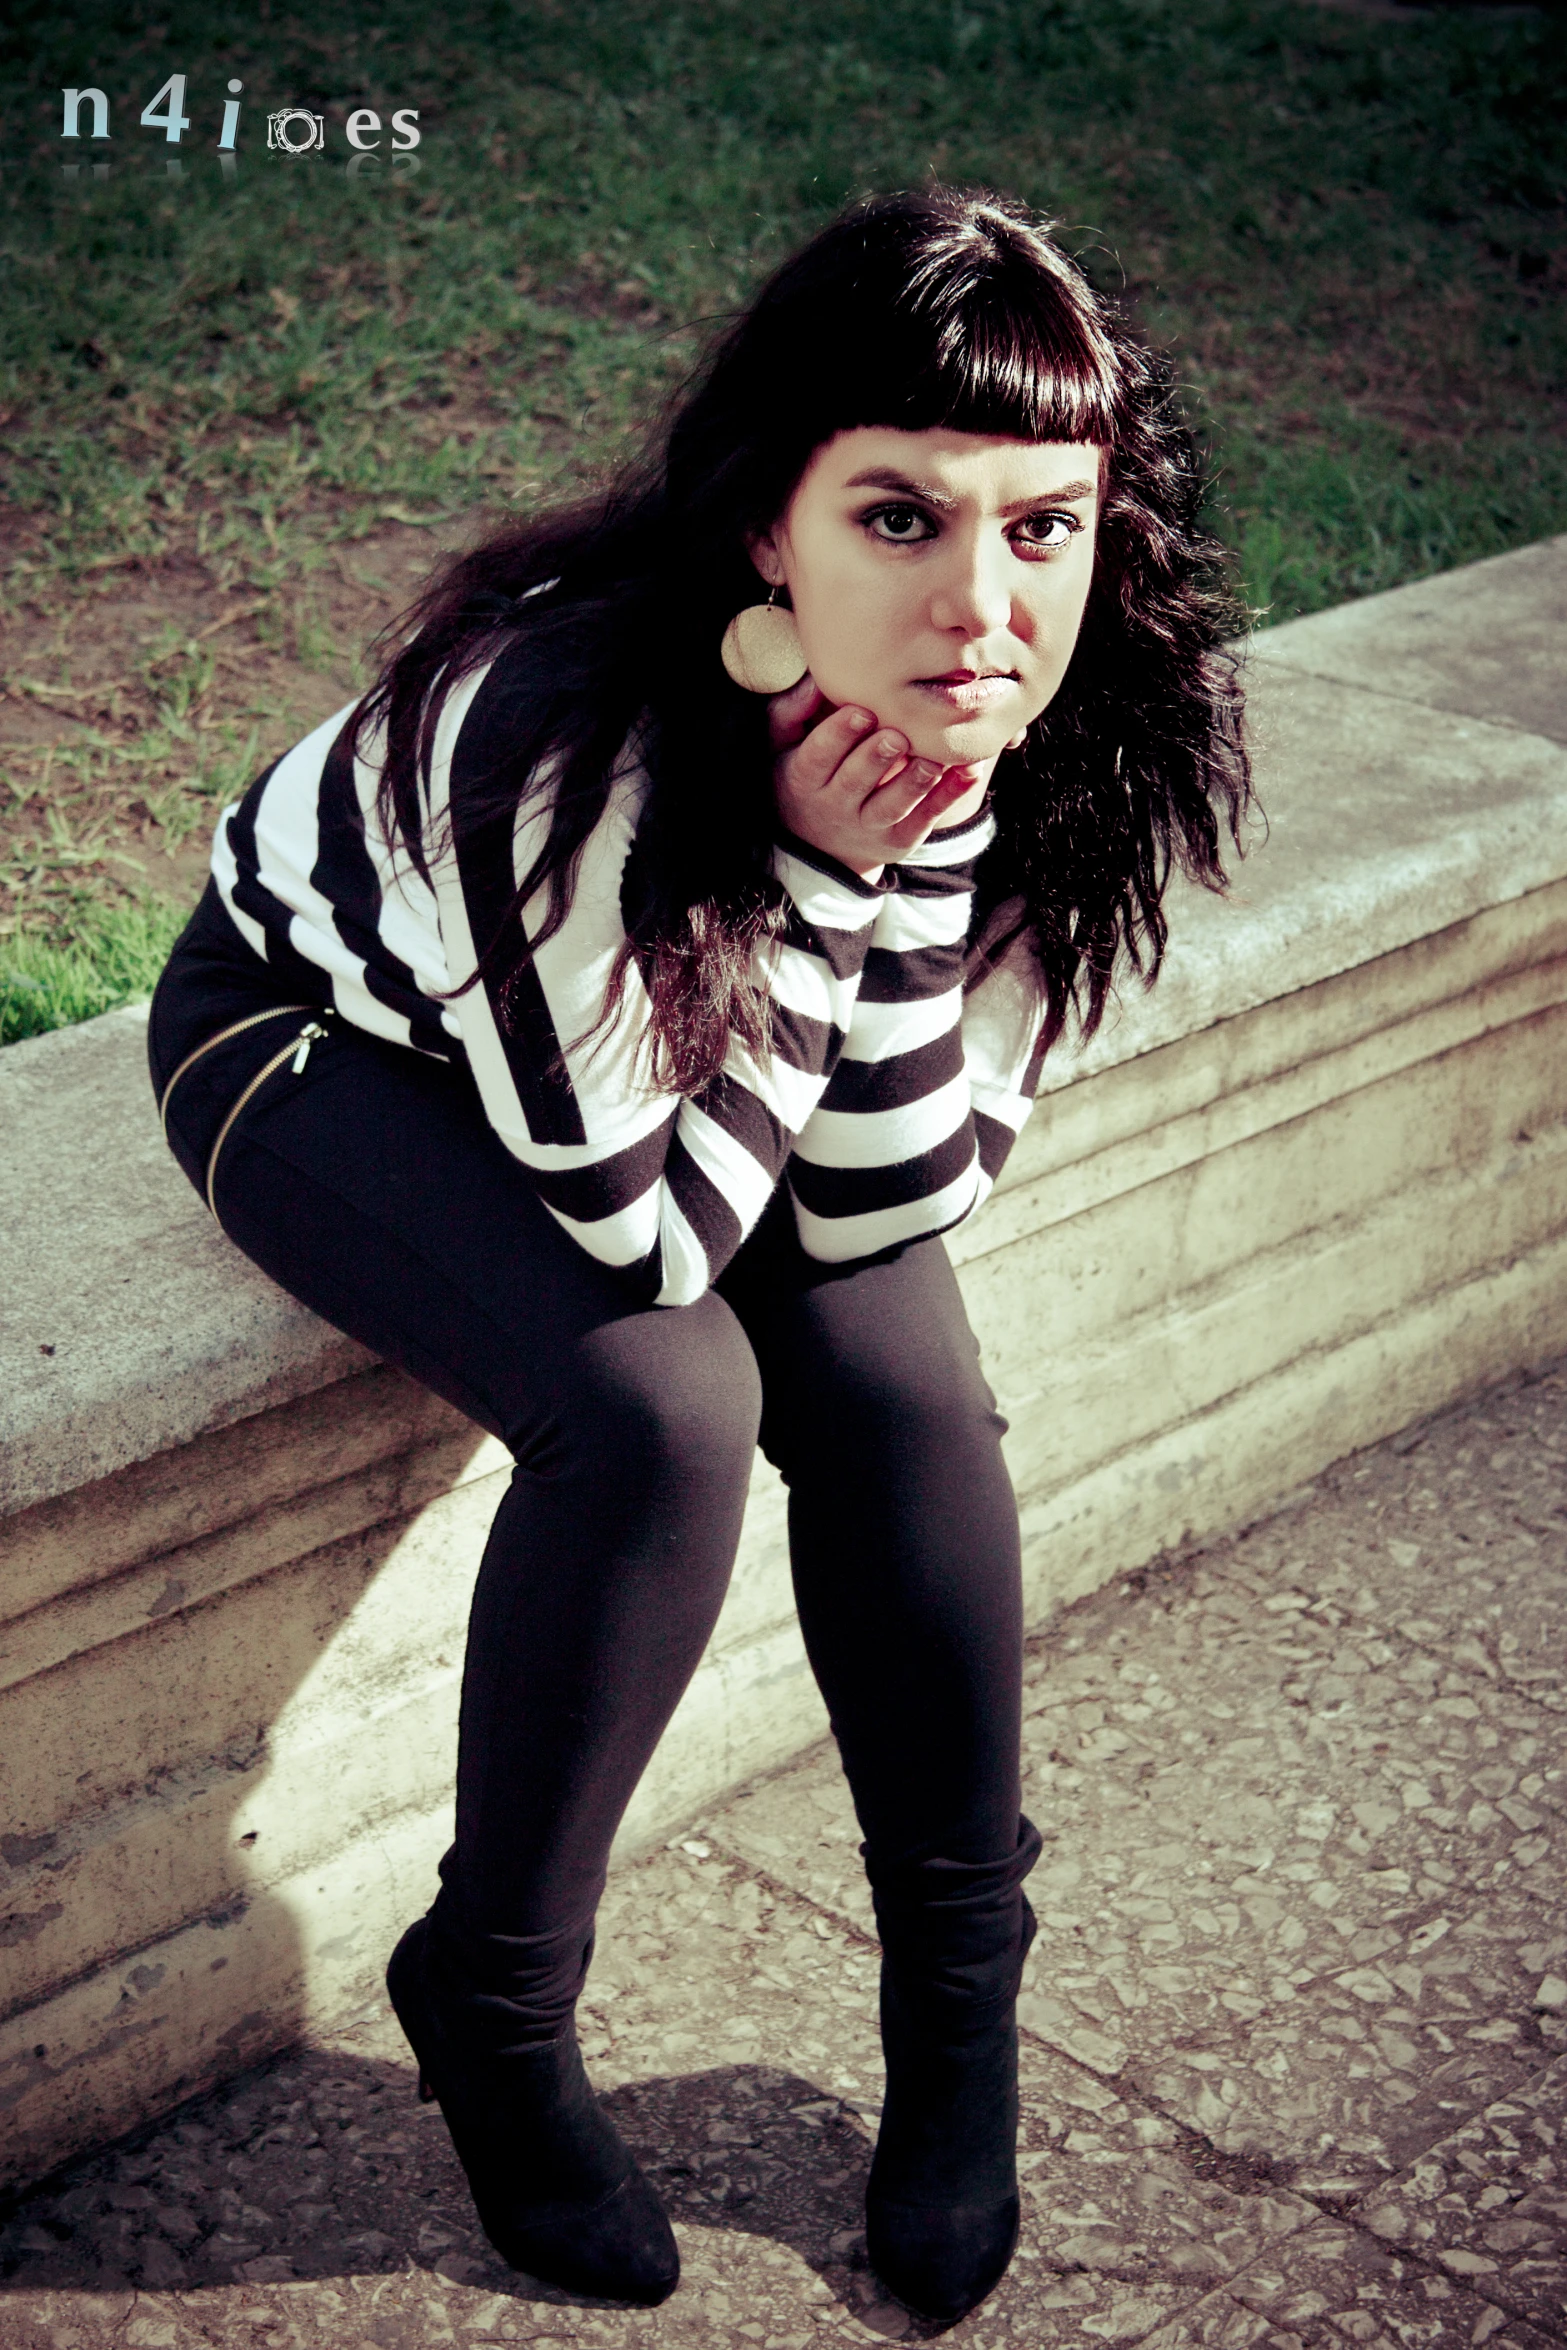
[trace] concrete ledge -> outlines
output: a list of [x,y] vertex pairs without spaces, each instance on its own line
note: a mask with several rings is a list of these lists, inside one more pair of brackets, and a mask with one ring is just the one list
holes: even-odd
[[[1033,1619],[1170,1544],[1256,1516],[1331,1460],[1564,1345],[1567,1289],[1567,699],[1551,661],[1567,597],[1567,540],[1266,633],[1251,662],[1269,832],[1227,902],[1187,892],[1172,907],[1172,962],[1155,996],[1130,998],[1089,1052],[1062,1057],[994,1200],[952,1248],[1011,1433]],[[0,2178],[24,2178],[346,2011],[370,1993],[398,1927],[427,1900],[449,1824],[457,1678],[472,1571],[507,1467],[501,1447],[277,1293],[214,1229],[164,1153],[144,1074],[142,1015],[128,1011],[0,1055],[0,1174],[9,1208],[0,1327],[0,1743],[8,1759],[0,1873]],[[778,1481],[759,1464],[736,1579],[713,1645],[627,1820],[621,1850],[635,1850],[822,1736],[826,1723],[794,1628]]]

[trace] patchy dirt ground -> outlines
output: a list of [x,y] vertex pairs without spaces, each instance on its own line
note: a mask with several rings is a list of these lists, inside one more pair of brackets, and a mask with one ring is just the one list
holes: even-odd
[[[406,608],[446,549],[463,542],[464,531],[385,522],[360,539],[318,539],[306,578],[266,594],[220,589],[196,560],[105,568],[62,610],[21,609],[0,624],[0,887],[0,921],[69,904],[81,888],[145,889],[180,901],[193,900],[202,886],[213,819],[256,770],[369,683],[371,640]],[[16,533],[0,561],[25,559],[25,541]]]

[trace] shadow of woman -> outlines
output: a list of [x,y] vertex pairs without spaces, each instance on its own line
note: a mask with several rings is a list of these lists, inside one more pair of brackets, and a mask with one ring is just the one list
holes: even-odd
[[[437,2107],[418,2104],[411,2067],[325,2051],[297,2050],[258,2066],[104,2150],[64,2167],[14,2201],[0,2220],[0,2314],[7,2295],[194,2294],[255,2300],[257,2287],[390,2278],[420,2270],[518,2302],[601,2308],[508,2268],[483,2237]],[[881,2300],[864,2264],[862,2218],[873,2127],[855,2106],[797,2074],[765,2065],[739,2064],[622,2084],[603,2100],[663,2197],[691,2255],[691,2229],[762,2240],[795,2256],[765,2269],[736,2262],[736,2294],[761,2294],[769,2333],[792,2298],[858,2315]]]

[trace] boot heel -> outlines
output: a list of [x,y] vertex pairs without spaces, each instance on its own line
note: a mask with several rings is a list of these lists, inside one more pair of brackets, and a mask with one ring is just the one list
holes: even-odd
[[387,1993],[417,2062],[420,2101],[439,2103],[487,2237],[512,2267],[569,2291],[651,2307],[667,2298],[679,2280],[679,2249],[662,2204],[592,2091],[572,2032],[558,2041],[517,2051],[483,2037],[459,1989],[431,1977],[426,1919],[405,1933],[387,1968]]

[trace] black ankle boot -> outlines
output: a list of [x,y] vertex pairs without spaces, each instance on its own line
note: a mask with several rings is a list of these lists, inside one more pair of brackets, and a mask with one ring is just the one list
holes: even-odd
[[1018,2123],[1016,1997],[1035,1922],[1019,1882],[1041,1850],[1037,1831],[1024,1820],[1017,1853],[1001,1865],[929,1862],[872,1881],[883,1948],[881,2024],[886,2067],[886,2099],[867,2191],[867,2249],[872,2266],[895,2297],[918,2316],[950,2322],[963,2316],[993,2289],[1010,2263],[1021,2224],[1015,2153]]
[[592,2091],[570,2023],[560,2037],[540,2045],[490,2048],[431,1964],[429,1920],[410,1926],[391,1957],[386,1978],[391,2003],[419,2064],[421,2098],[438,2099],[487,2238],[512,2266],[575,2293],[652,2305],[666,2300],[679,2280],[679,2253],[667,2216],[645,2176]]

